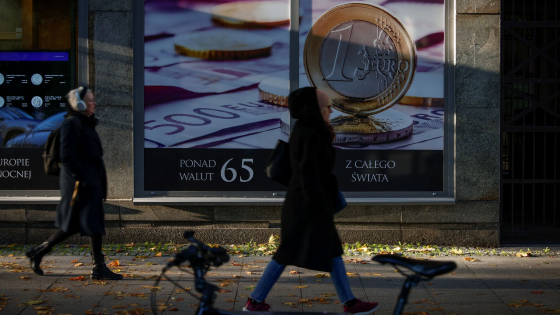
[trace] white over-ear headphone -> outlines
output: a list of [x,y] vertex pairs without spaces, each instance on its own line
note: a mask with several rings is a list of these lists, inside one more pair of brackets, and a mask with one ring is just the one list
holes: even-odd
[[[76,98],[76,109],[80,111],[85,111],[87,108],[87,104],[81,99],[86,96],[84,95],[86,94],[88,89],[87,87],[83,87],[82,92],[80,93],[78,93],[78,89],[75,90]],[[83,95],[83,97],[80,96]]]

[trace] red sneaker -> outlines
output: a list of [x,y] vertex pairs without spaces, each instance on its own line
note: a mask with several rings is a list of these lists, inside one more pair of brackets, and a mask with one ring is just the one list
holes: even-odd
[[357,315],[362,315],[369,314],[373,312],[378,309],[379,304],[376,302],[371,303],[369,302],[365,302],[358,299],[357,298],[355,304],[351,307],[344,305],[343,309],[345,313],[349,313]]
[[252,311],[265,312],[269,312],[271,308],[271,306],[263,301],[259,303],[253,304],[251,298],[248,298],[247,302],[244,308],[243,307],[243,311]]

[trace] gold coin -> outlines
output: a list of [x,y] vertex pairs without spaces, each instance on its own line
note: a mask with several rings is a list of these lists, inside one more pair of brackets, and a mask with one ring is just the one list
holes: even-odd
[[288,106],[289,84],[289,79],[269,78],[259,83],[258,87],[260,99],[266,102],[276,105],[284,106]]
[[174,43],[175,49],[178,53],[189,56],[194,57],[213,60],[241,60],[262,57],[270,55],[271,49],[273,42],[268,38],[261,35],[243,31],[235,30],[219,29],[193,33],[176,38]]
[[413,80],[417,64],[415,44],[404,27],[396,17],[380,6],[363,3],[348,3],[334,7],[321,16],[314,24],[307,36],[304,48],[304,65],[309,82],[329,95],[336,109],[345,113],[360,116],[366,116],[382,112],[397,103],[406,93]]
[[289,3],[286,1],[260,1],[250,2],[241,1],[218,5],[212,9],[211,13],[213,22],[218,25],[233,28],[270,28],[289,25],[290,19]]
[[415,74],[415,79],[407,93],[399,102],[399,104],[417,106],[440,107],[444,107],[444,77],[442,73],[419,72]]

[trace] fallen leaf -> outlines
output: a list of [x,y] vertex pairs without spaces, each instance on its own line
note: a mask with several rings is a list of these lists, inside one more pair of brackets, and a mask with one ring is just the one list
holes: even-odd
[[288,273],[293,274],[298,274],[301,272],[295,271],[297,270],[293,270]]
[[432,248],[422,248],[418,249],[408,249],[405,251],[410,252],[420,252],[433,251],[436,249]]
[[448,252],[451,254],[458,255],[462,255],[465,253],[460,249],[453,249]]
[[545,292],[541,291],[533,291],[530,293],[535,294],[542,294]]
[[233,299],[225,299],[226,302],[239,302]]
[[515,256],[521,258],[525,257],[529,257],[533,256],[531,252],[519,252],[515,254]]
[[127,306],[121,305],[116,305],[111,307],[114,309],[122,309],[127,308]]
[[20,276],[19,279],[24,280],[30,280],[30,277],[28,276]]
[[285,304],[283,305],[294,306],[298,304],[294,302],[286,302],[282,304]]
[[309,287],[306,285],[301,285],[299,286],[295,286],[295,288],[302,289]]
[[120,265],[119,260],[115,260],[113,261],[108,264],[107,265],[107,266],[112,267],[119,267]]
[[70,262],[74,264],[80,262],[78,260],[74,260]]
[[69,278],[70,281],[84,281],[87,279],[83,276],[79,276],[77,277]]
[[313,277],[318,278],[325,278],[329,277],[329,275],[322,273],[321,274],[317,274]]
[[469,257],[465,257],[465,260],[468,261],[472,261],[473,262],[479,260],[474,258]]
[[166,310],[168,311],[178,311],[178,308],[174,307],[176,308],[172,308]]
[[154,257],[162,257],[162,252],[159,252],[155,254]]

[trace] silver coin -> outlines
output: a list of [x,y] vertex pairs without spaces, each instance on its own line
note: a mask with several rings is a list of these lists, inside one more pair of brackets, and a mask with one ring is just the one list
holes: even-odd
[[35,74],[31,77],[31,81],[34,85],[38,85],[42,83],[43,79],[41,75],[39,74]]
[[398,53],[392,38],[381,27],[369,22],[362,20],[358,21],[347,21],[336,26],[327,34],[322,43],[320,57],[320,64],[323,78],[333,90],[349,98],[358,99],[364,99],[376,97],[388,88],[394,80],[397,74]]
[[4,98],[2,97],[0,97],[0,107],[4,106],[5,102]]
[[41,106],[42,106],[43,102],[42,98],[38,96],[36,96],[32,98],[31,103],[33,107],[37,108]]
[[3,84],[4,80],[4,76],[0,73],[0,85]]

